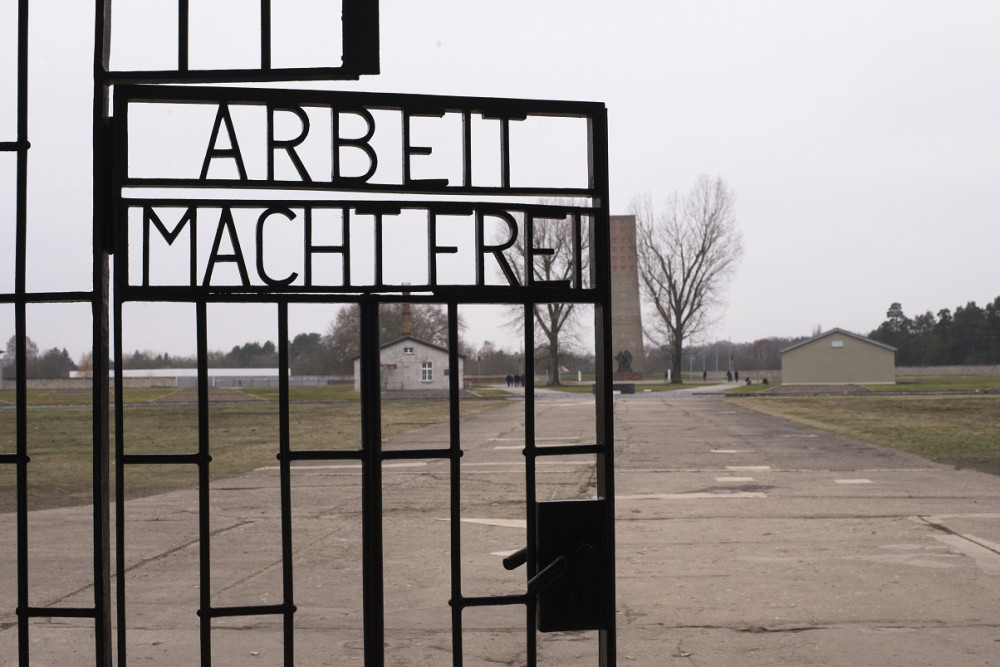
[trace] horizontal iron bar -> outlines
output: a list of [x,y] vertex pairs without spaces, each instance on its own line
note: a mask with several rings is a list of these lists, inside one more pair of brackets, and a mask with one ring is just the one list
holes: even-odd
[[15,453],[4,453],[0,455],[0,464],[16,464],[22,462],[29,463],[31,458],[27,455],[23,455]]
[[9,141],[5,142],[0,142],[0,151],[11,151],[26,150],[31,147],[30,142],[26,141]]
[[503,606],[523,604],[527,604],[533,597],[526,594],[521,595],[492,596],[484,597],[463,597],[457,600],[453,599],[449,601],[449,605],[462,608],[492,606]]
[[10,293],[4,293],[0,294],[0,303],[14,303],[22,301],[29,304],[34,303],[64,303],[89,302],[93,300],[93,292],[88,292],[73,291],[71,292],[47,292],[25,293],[22,295],[18,295]]
[[450,112],[467,112],[487,114],[491,117],[519,118],[525,115],[554,115],[574,117],[604,117],[606,106],[599,102],[434,95],[288,89],[224,87],[179,87],[128,84],[116,86],[116,105],[131,102],[178,102],[215,104],[224,103],[266,104],[316,106],[334,106],[338,108],[403,109],[412,114]]
[[353,68],[335,67],[318,67],[313,68],[249,69],[190,69],[182,72],[175,70],[113,70],[106,73],[105,82],[111,84],[141,84],[145,82],[168,83],[189,83],[193,82],[206,83],[238,82],[242,83],[341,80],[359,80],[359,72]]
[[[493,195],[547,197],[598,197],[598,192],[595,188],[579,187],[484,186],[449,185],[445,186],[422,184],[418,181],[409,185],[372,183],[338,186],[322,181],[249,179],[238,181],[227,179],[138,178],[125,178],[119,185],[124,188],[154,188],[229,189],[239,191],[258,191],[264,188],[278,190],[301,190],[331,192],[358,192],[388,194],[411,194],[430,193],[440,195]],[[202,201],[194,197],[183,199],[178,198],[173,201]],[[388,204],[377,199],[368,203]],[[286,199],[278,197],[282,205],[287,205]],[[517,208],[517,202],[506,204],[512,208]],[[490,204],[502,206],[507,203],[502,201]],[[218,198],[206,198],[206,203]],[[314,205],[323,201],[312,201]],[[471,203],[466,203],[467,208]]]
[[360,460],[363,456],[362,450],[352,449],[350,450],[295,450],[291,451],[286,455],[279,453],[275,457],[280,461],[286,457],[290,461],[323,460]]
[[417,459],[445,459],[460,458],[463,452],[453,450],[449,448],[442,448],[438,449],[395,450],[382,450],[382,460]]
[[[506,201],[458,201],[447,199],[391,200],[353,198],[288,198],[279,192],[280,198],[263,198],[259,195],[253,198],[176,196],[123,196],[119,200],[124,207],[202,208],[223,207],[234,209],[270,208],[278,204],[285,208],[342,209],[364,209],[361,215],[371,215],[373,211],[390,212],[397,215],[399,210],[431,210],[440,214],[471,215],[478,209],[487,212],[500,210],[532,213],[539,217],[561,214],[577,214],[596,217],[599,213],[599,207],[585,205],[537,203],[516,200]],[[198,187],[209,187],[229,190],[242,190],[230,181],[214,181],[198,180]],[[131,181],[124,187],[143,187],[158,179],[140,179]],[[268,182],[276,184],[262,191],[292,189],[282,182]],[[180,181],[169,179],[159,179],[163,185],[174,186]],[[360,194],[357,189],[344,189],[348,194]],[[255,192],[262,192],[260,186],[246,188]],[[538,189],[538,195],[549,193],[550,189]],[[565,188],[558,191],[576,191],[580,188]],[[289,186],[300,181],[288,181]]]
[[29,607],[25,610],[28,617],[39,618],[49,617],[74,618],[96,618],[96,610],[93,608],[49,607]]
[[[601,304],[604,290],[594,289],[540,288],[499,286],[387,286],[383,285],[332,289],[328,288],[291,288],[285,292],[276,291],[274,287],[262,286],[257,288],[235,287],[230,288],[210,287],[126,287],[121,290],[121,302],[183,302],[204,301],[208,303],[354,303],[371,300],[383,303],[399,303],[404,302],[445,304],[452,301],[462,304],[502,304],[565,303]],[[414,294],[412,292],[428,292],[426,294]],[[404,296],[404,290],[412,293]]]
[[188,453],[184,454],[124,454],[122,458],[124,464],[199,464],[205,459],[211,462],[211,456],[205,457],[198,453]]
[[584,445],[573,445],[551,446],[535,447],[533,451],[536,456],[558,456],[576,454],[598,454],[606,452],[606,447],[598,444],[590,444]]
[[[208,618],[214,618],[244,616],[277,615],[282,615],[286,613],[294,613],[297,609],[295,605],[281,604],[275,605],[259,605],[243,606],[221,607],[213,607],[208,609]],[[198,615],[203,616],[205,610],[199,609]]]

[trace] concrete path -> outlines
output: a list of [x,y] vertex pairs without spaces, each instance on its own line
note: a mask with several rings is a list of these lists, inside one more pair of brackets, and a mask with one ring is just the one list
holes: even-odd
[[[937,465],[909,455],[754,413],[717,398],[664,394],[616,399],[618,638],[619,665],[939,665],[1000,665],[1000,486],[995,476]],[[305,665],[361,665],[359,469],[346,463],[302,465],[293,482],[297,663]],[[441,462],[399,461],[385,466],[386,654],[390,665],[450,665],[447,465]],[[182,491],[127,503],[128,660],[132,664],[186,665],[198,663],[198,552],[195,493]],[[525,575],[501,568],[500,557],[524,543],[522,456],[524,403],[474,416],[463,423],[463,590],[466,595],[521,593]],[[212,485],[213,604],[275,604],[281,597],[276,471],[264,469]],[[90,568],[89,508],[68,508],[31,514],[31,604],[88,605],[93,593],[80,573]],[[467,611],[464,636],[466,665],[518,665],[524,663],[524,609]],[[280,622],[267,617],[217,620],[212,638],[216,665],[279,665],[281,653]],[[57,618],[32,624],[33,665],[89,665],[93,632],[86,623]],[[593,440],[593,398],[565,393],[537,403],[538,441],[547,445]],[[16,664],[14,516],[0,514],[0,665]],[[592,456],[545,462],[538,474],[538,498],[579,498],[593,495]],[[559,633],[539,636],[540,665],[596,665],[596,633]],[[387,448],[440,446],[448,439],[446,426],[432,426],[394,437]]]

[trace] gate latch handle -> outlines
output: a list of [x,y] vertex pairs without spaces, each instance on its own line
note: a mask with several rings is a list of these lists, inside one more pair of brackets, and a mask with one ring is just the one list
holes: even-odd
[[[527,581],[528,595],[536,595],[540,593],[556,580],[567,572],[570,562],[582,556],[590,555],[593,551],[593,547],[586,543],[578,543],[568,556],[562,554],[540,570],[535,576]],[[503,559],[503,564],[506,570],[513,570],[525,563],[527,559],[527,547],[523,547]]]

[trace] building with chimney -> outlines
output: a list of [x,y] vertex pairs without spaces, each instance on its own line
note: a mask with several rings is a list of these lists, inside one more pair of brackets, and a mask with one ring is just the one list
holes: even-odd
[[[422,340],[412,335],[412,317],[410,304],[404,302],[401,306],[402,325],[401,336],[397,339],[380,346],[381,388],[383,392],[400,391],[448,391],[450,377],[449,354],[446,348]],[[360,392],[360,356],[354,356],[354,389]],[[464,387],[464,355],[458,355],[458,377],[459,387]]]

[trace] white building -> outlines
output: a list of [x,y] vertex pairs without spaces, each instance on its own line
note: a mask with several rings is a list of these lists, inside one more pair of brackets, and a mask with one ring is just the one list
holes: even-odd
[[[445,390],[449,388],[450,371],[448,361],[448,350],[408,335],[380,346],[381,384],[381,391]],[[360,392],[360,356],[354,358],[354,389]],[[458,355],[458,379],[459,387],[463,387],[464,375],[464,355]]]

